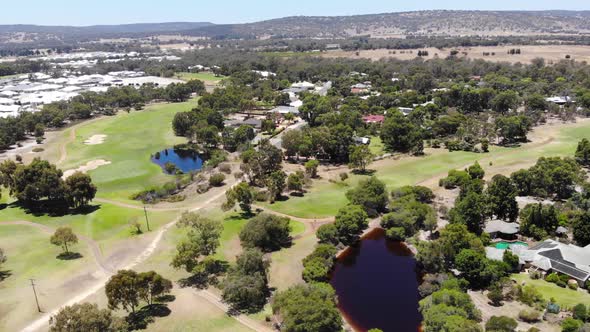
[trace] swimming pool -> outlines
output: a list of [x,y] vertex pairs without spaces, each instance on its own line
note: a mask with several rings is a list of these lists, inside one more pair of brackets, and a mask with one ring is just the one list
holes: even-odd
[[528,247],[528,244],[524,242],[520,241],[510,242],[505,241],[501,241],[491,244],[496,247],[494,248],[501,249],[508,249],[510,245],[518,245]]

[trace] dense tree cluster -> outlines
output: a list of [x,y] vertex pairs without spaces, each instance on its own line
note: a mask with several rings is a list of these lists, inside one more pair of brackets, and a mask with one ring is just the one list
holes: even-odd
[[108,301],[108,305],[110,309],[123,309],[134,314],[142,301],[149,305],[153,304],[158,297],[169,293],[172,288],[172,283],[153,271],[138,273],[131,270],[120,270],[108,280],[105,286],[105,290]]
[[4,161],[0,166],[0,176],[1,184],[9,190],[11,196],[15,197],[22,203],[30,206],[40,204],[43,200],[49,202],[52,207],[67,207],[78,208],[87,205],[94,197],[97,191],[96,187],[89,176],[80,172],[76,172],[65,180],[63,178],[63,172],[54,165],[44,160],[36,158],[30,164],[26,165],[18,164],[10,160]]
[[285,217],[281,217],[270,214],[262,213],[250,219],[241,231],[239,235],[242,246],[248,248],[257,248],[265,252],[275,251],[291,245],[292,239],[290,235],[291,229],[290,220]]
[[97,305],[88,303],[76,304],[62,308],[59,312],[50,318],[49,325],[49,332],[67,332],[90,331],[119,332],[127,331],[128,327],[125,321],[117,316],[111,311],[107,309],[99,309]]
[[527,170],[523,169],[516,172],[511,175],[511,179],[518,191],[518,195],[525,196],[548,197],[555,197],[559,199],[566,199],[571,197],[575,191],[575,185],[579,183],[584,179],[584,175],[579,164],[573,158],[547,157],[541,157],[534,166]]
[[407,186],[392,191],[393,200],[390,204],[390,212],[382,216],[381,227],[385,229],[388,238],[399,241],[404,241],[408,238],[413,236],[420,230],[424,230],[433,231],[437,225],[436,214],[433,208],[429,205],[434,197],[434,195],[431,190],[425,187],[417,186],[416,187]]
[[242,254],[237,257],[236,264],[232,266],[222,284],[222,299],[231,305],[231,309],[243,312],[257,312],[265,305],[267,297],[271,294],[268,285],[268,274],[269,262],[265,260],[263,252],[257,249],[246,249]]

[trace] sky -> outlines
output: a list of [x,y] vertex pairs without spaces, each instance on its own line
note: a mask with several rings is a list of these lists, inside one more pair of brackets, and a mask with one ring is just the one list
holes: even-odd
[[553,9],[576,10],[590,10],[590,0],[580,0],[561,1],[553,0],[497,0],[491,1],[469,0],[291,0],[108,0],[2,0],[0,7],[0,24],[72,25],[81,26],[101,24],[114,24],[181,21],[222,23],[243,23],[283,17],[300,15],[313,16],[319,15],[323,16],[348,15],[435,9],[494,10],[540,10]]

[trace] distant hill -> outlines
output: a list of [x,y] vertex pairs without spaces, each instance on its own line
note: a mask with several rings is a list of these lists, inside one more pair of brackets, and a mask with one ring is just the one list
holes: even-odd
[[57,42],[71,42],[104,38],[131,37],[137,37],[168,33],[177,33],[180,31],[193,30],[204,27],[213,25],[212,23],[204,22],[170,22],[168,23],[146,23],[115,25],[99,25],[79,27],[71,26],[51,26],[29,25],[0,25],[0,44],[6,44],[33,43],[44,44],[52,41]]
[[451,35],[455,36],[460,35],[468,36],[479,35],[492,36],[554,34],[590,34],[590,11],[464,11],[435,10],[431,11],[420,11],[350,16],[314,17],[296,16],[245,24],[215,25],[202,27],[184,33],[191,35],[224,38],[232,37],[251,38],[279,37],[294,38],[339,38],[366,35],[376,38],[382,38],[412,35],[426,35],[433,36]]

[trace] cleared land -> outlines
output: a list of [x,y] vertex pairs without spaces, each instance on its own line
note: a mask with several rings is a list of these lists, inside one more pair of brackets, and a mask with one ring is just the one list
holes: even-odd
[[[375,170],[375,175],[380,179],[385,182],[389,189],[405,185],[420,184],[436,189],[439,178],[444,177],[450,169],[462,168],[476,161],[480,163],[489,176],[500,173],[509,174],[514,171],[534,164],[540,156],[572,156],[580,138],[590,138],[590,121],[582,120],[577,123],[559,124],[551,124],[535,128],[529,136],[531,142],[514,148],[492,147],[490,153],[482,154],[467,152],[449,152],[444,149],[425,149],[426,156],[418,157],[400,156],[399,160],[391,159],[385,159],[371,164],[369,168]],[[345,192],[355,185],[358,181],[366,176],[350,174],[349,179],[343,182],[339,178],[340,172],[350,172],[345,166],[338,168],[320,168],[321,179],[315,180],[312,186],[303,197],[291,197],[287,200],[264,205],[269,209],[297,217],[308,218],[323,218],[336,215],[338,209],[347,204]]]
[[[365,58],[373,60],[378,60],[384,58],[394,58],[402,60],[410,60],[416,58],[419,50],[428,51],[428,56],[421,57],[425,59],[431,59],[436,57],[443,58],[447,57],[453,49],[459,52],[457,56],[472,59],[482,59],[495,62],[525,63],[529,63],[536,58],[544,58],[548,63],[555,62],[566,59],[566,55],[570,55],[572,60],[581,61],[590,61],[590,46],[576,45],[512,45],[510,46],[491,46],[465,47],[438,49],[434,48],[412,49],[391,49],[365,50],[359,51],[357,56],[356,51],[332,51],[324,52],[319,56],[334,58],[344,57],[349,58]],[[509,49],[520,49],[522,54],[514,55],[508,54]],[[491,54],[484,57],[483,52]],[[491,53],[496,53],[492,57]]]

